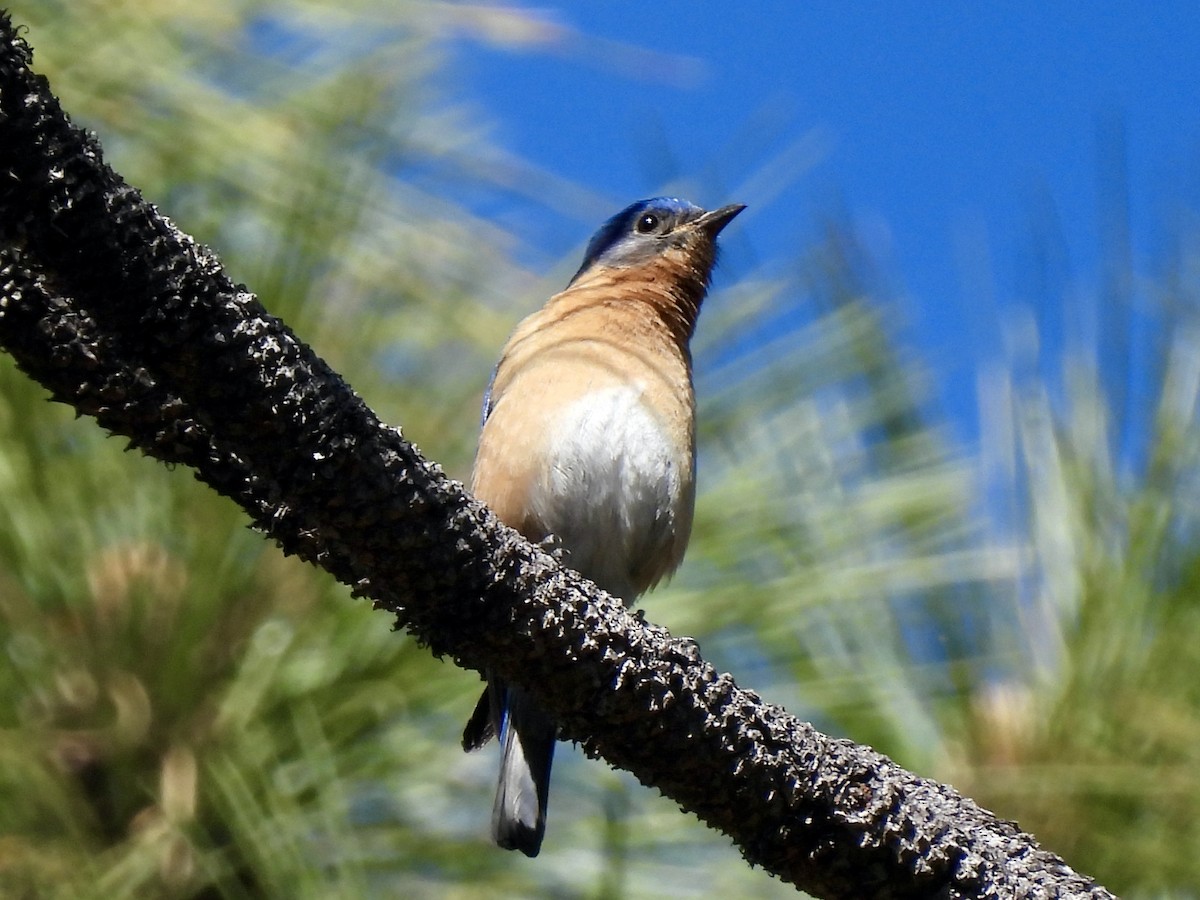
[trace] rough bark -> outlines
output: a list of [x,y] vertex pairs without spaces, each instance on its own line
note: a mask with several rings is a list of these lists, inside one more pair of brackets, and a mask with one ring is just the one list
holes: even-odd
[[525,685],[586,751],[636,775],[732,838],[750,862],[822,897],[1112,897],[1019,830],[941,784],[912,775],[872,749],[828,737],[713,670],[692,642],[647,623],[505,527],[373,414],[356,394],[280,321],[268,315],[248,289],[230,282],[214,254],[185,235],[104,164],[97,140],[70,125],[7,15],[0,14],[0,345],[53,394],[157,460],[194,467],[197,477],[244,507],[254,524],[286,550],[329,570],[436,653]]

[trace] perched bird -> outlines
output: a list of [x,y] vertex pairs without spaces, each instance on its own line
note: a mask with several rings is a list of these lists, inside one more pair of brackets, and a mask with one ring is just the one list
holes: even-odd
[[[518,325],[504,349],[484,401],[484,420],[473,472],[472,491],[506,523],[534,542],[552,537],[565,552],[565,562],[617,598],[631,601],[679,567],[689,538],[694,507],[694,401],[689,344],[717,255],[716,236],[745,206],[730,205],[708,212],[684,200],[660,197],[636,202],[604,223],[588,244],[582,264],[565,289]],[[542,842],[556,726],[523,689],[492,677],[462,739],[469,751],[497,734],[502,744],[502,762],[492,821],[493,838],[501,847],[536,856]]]

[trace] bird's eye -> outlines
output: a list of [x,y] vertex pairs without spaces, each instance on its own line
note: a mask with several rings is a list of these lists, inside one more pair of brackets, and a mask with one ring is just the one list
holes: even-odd
[[648,234],[652,233],[658,229],[661,223],[660,217],[656,213],[646,212],[637,221],[635,228],[638,233],[643,234]]

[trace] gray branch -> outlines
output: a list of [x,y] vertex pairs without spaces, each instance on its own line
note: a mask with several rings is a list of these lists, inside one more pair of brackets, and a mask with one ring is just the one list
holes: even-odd
[[5,13],[0,15],[0,345],[54,396],[162,462],[191,466],[199,479],[243,506],[253,523],[288,552],[325,568],[431,649],[470,669],[490,668],[529,689],[588,754],[628,770],[736,841],[748,861],[811,893],[829,898],[958,897],[1112,897],[1020,831],[944,785],[915,776],[869,748],[829,738],[718,673],[702,659],[695,645],[643,620],[510,530],[374,415],[346,383],[240,285],[231,283],[214,254],[180,231],[104,164],[98,141],[71,125]]

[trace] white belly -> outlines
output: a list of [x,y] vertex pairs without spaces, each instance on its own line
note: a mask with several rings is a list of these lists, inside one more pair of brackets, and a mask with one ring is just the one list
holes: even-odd
[[550,533],[558,537],[569,555],[566,561],[609,592],[628,600],[677,566],[691,525],[692,491],[690,447],[679,447],[641,400],[642,389],[630,386],[593,391],[569,406],[549,437],[547,465],[532,498],[533,511]]

